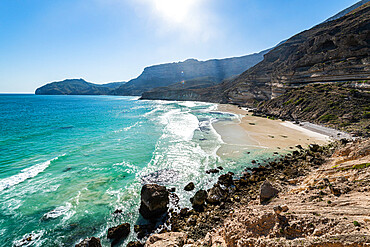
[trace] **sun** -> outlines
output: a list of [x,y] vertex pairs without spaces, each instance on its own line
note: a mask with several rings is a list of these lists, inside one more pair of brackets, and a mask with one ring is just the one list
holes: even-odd
[[191,13],[194,8],[199,0],[152,0],[154,4],[155,9],[161,17],[167,20],[167,21],[171,21],[179,23],[185,22],[187,19],[191,17]]

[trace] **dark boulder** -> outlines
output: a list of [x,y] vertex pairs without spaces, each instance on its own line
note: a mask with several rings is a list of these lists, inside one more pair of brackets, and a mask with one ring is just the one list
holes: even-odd
[[197,210],[203,208],[204,205],[207,197],[207,192],[204,190],[200,190],[195,193],[194,197],[190,198],[190,200],[192,204],[193,208]]
[[314,152],[318,152],[320,150],[320,146],[316,144],[310,144],[309,147],[310,151]]
[[215,169],[210,169],[205,172],[208,174],[214,173],[212,174],[217,173],[220,171],[218,169],[214,168]]
[[194,183],[192,182],[191,182],[187,184],[184,188],[185,191],[192,191],[195,187]]
[[227,187],[228,187],[234,184],[233,179],[233,173],[229,172],[229,173],[222,175],[218,178],[218,183]]
[[124,211],[120,209],[116,209],[114,212],[114,214],[120,214]]
[[75,245],[75,247],[102,247],[101,243],[99,238],[92,237],[90,238],[85,239],[78,244]]
[[161,186],[156,184],[147,184],[142,187],[141,194],[141,205],[139,211],[142,216],[146,219],[154,219],[158,218],[164,214],[168,210],[169,198],[169,193],[165,186]]
[[109,228],[108,231],[107,238],[113,240],[112,244],[114,245],[115,244],[124,239],[129,235],[130,231],[130,224],[128,223],[123,223],[125,224],[117,225],[119,226]]
[[215,184],[210,190],[208,193],[207,200],[207,202],[213,204],[217,204],[219,203],[227,197],[227,191],[221,188],[222,187],[218,184]]
[[156,229],[155,224],[147,224],[145,225],[134,225],[134,231],[137,235],[138,239],[142,239],[148,236]]
[[265,180],[261,186],[260,189],[260,201],[261,203],[265,203],[272,199],[274,197],[278,195],[279,190],[278,190],[272,186],[272,185],[269,181]]

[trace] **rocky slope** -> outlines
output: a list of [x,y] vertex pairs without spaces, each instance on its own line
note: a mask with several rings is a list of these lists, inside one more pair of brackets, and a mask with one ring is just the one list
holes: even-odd
[[362,0],[353,5],[349,7],[335,15],[327,19],[325,22],[327,22],[340,18],[357,8],[370,1],[370,0]]
[[219,83],[223,80],[239,74],[263,60],[263,55],[267,53],[270,49],[257,53],[240,57],[236,57],[223,59],[215,59],[204,61],[199,61],[195,59],[189,59],[183,62],[163,64],[149,67],[146,67],[140,76],[128,82],[127,84],[123,85],[114,92],[115,95],[140,95],[144,92],[159,87],[165,87],[175,83],[194,79],[207,77],[212,79],[213,84],[215,83]]
[[[238,179],[230,179],[230,174],[220,176],[218,184],[208,191],[207,202],[202,209],[182,209],[179,214],[173,212],[170,221],[174,232],[157,234],[152,235],[146,242],[145,246],[184,246],[188,247],[203,246],[339,246],[368,246],[370,242],[370,193],[370,140],[360,139],[349,143],[345,141],[334,143],[324,147],[312,145],[307,150],[301,149],[284,157],[279,161],[271,162],[247,171]],[[218,196],[218,201],[210,201],[210,195]]]
[[35,90],[35,94],[40,95],[106,95],[111,93],[111,91],[117,88],[123,84],[123,82],[110,83],[101,85],[97,84],[89,83],[82,79],[66,79],[66,80],[54,82],[45,85]]
[[263,114],[270,116],[292,121],[296,120],[303,121],[307,121],[312,123],[321,124],[338,129],[357,135],[370,137],[370,86],[365,82],[348,82],[346,83],[320,84],[312,84],[304,87],[293,89],[280,96],[268,101],[260,103],[257,107],[256,115]]
[[[320,24],[306,31],[299,33],[273,49],[264,56],[264,60],[243,73],[234,80],[225,82],[219,85],[204,89],[192,89],[180,91],[179,99],[208,101],[244,105],[252,105],[259,101],[268,100],[284,93],[287,89],[312,83],[323,82],[350,81],[370,80],[370,3],[368,2],[357,8],[341,18]],[[144,96],[150,100],[152,94],[148,92]],[[176,98],[176,92],[173,92],[172,100]]]
[[[294,36],[281,45],[266,54],[263,61],[244,73],[234,81],[232,86],[226,90],[226,96],[229,102],[244,104],[253,102],[256,100],[268,100],[283,93],[287,88],[317,82],[364,80],[370,79],[370,3],[366,3],[343,17],[332,21],[321,24]],[[251,94],[251,90],[257,91]]]

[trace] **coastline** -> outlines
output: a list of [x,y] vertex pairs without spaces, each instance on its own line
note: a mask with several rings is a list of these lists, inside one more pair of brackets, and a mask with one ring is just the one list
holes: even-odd
[[221,157],[236,157],[241,155],[249,149],[258,148],[269,150],[273,152],[291,151],[295,149],[297,145],[305,147],[311,144],[325,145],[331,141],[338,131],[311,124],[299,125],[287,121],[275,120],[254,116],[245,109],[242,109],[234,105],[226,104],[217,104],[217,111],[229,113],[237,115],[238,119],[234,121],[219,121],[211,124],[224,142],[216,153]]
[[319,246],[366,246],[370,243],[369,226],[370,199],[368,194],[370,177],[369,149],[370,143],[368,139],[357,139],[353,141],[344,140],[332,142],[326,146],[311,145],[307,148],[286,155],[277,161],[266,163],[261,166],[247,169],[242,173],[240,178],[233,179],[234,173],[227,173],[218,177],[218,182],[208,191],[206,202],[200,210],[193,206],[193,209],[183,208],[178,213],[172,212],[169,222],[171,226],[170,232],[162,231],[149,237],[145,246],[149,247],[174,245],[191,247],[206,246]]

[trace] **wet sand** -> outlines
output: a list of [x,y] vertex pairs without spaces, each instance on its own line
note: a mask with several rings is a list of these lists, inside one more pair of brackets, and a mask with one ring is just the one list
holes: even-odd
[[275,120],[253,116],[244,109],[241,109],[236,106],[220,104],[218,107],[218,111],[236,114],[240,117],[234,121],[222,121],[214,123],[213,126],[220,135],[225,144],[222,145],[218,151],[218,155],[222,157],[239,156],[248,151],[248,149],[261,148],[272,151],[293,150],[298,143],[304,147],[312,143],[321,144],[325,144],[329,142],[330,138],[328,134],[321,132],[321,133],[307,129],[287,121]]

